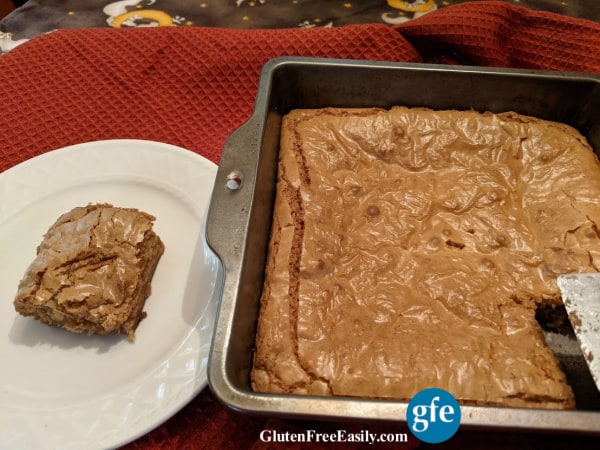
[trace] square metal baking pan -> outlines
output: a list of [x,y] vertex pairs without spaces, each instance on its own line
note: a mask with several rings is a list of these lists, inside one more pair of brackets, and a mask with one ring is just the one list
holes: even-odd
[[[302,58],[278,58],[267,63],[262,70],[253,116],[233,133],[225,144],[217,175],[207,223],[207,240],[224,264],[225,276],[209,361],[208,377],[211,390],[223,403],[238,411],[263,415],[311,419],[405,421],[407,402],[336,397],[332,398],[254,393],[250,386],[250,374],[273,208],[281,117],[294,108],[419,106],[437,109],[471,109],[496,112],[511,111],[570,124],[579,130],[597,151],[600,147],[600,78],[590,75],[486,68]],[[580,350],[573,339],[549,335],[550,346],[554,349],[575,392],[578,409],[569,411],[471,406],[462,406],[461,426],[540,430],[561,432],[600,433],[600,395],[594,385]]]

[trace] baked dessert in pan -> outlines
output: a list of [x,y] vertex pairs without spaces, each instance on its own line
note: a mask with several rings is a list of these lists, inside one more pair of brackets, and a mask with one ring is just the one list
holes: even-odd
[[37,250],[37,254],[19,284],[14,303],[16,311],[25,316],[30,316],[49,325],[61,327],[73,332],[103,335],[124,333],[133,341],[138,323],[145,317],[144,304],[151,291],[151,281],[160,258],[164,251],[164,245],[153,229],[154,217],[137,209],[116,207],[109,204],[91,204],[84,207],[78,207],[64,214],[49,228]]
[[509,112],[500,114],[398,107],[391,109],[339,109],[295,110],[283,117],[276,198],[251,378],[254,391],[407,400],[426,387],[448,389],[461,403],[470,404],[562,409],[574,407],[574,396],[554,355],[546,344],[535,311],[561,304],[555,276],[562,273],[599,271],[600,265],[600,163],[585,139],[570,126]]

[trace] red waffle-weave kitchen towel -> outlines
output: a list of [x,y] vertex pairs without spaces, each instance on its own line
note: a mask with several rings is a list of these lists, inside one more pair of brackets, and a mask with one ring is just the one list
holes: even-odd
[[418,54],[399,33],[384,26],[368,27],[351,26],[341,29],[299,29],[254,31],[211,28],[181,28],[60,30],[37,38],[0,57],[0,96],[4,113],[0,116],[0,156],[1,170],[47,150],[75,143],[110,138],[140,138],[170,143],[195,151],[217,163],[225,138],[251,115],[260,71],[265,62],[278,55],[298,55],[402,61],[419,61]]
[[[226,137],[251,115],[260,69],[266,61],[276,56],[291,55],[397,61],[434,61],[600,73],[600,24],[516,7],[506,2],[491,1],[466,3],[441,9],[394,29],[379,25],[353,26],[331,29],[256,30],[252,31],[200,28],[62,30],[39,37],[0,57],[0,171],[49,150],[85,141],[118,138],[134,138],[161,141],[188,148],[217,162]],[[246,417],[224,409],[206,389],[178,414],[163,425],[130,445],[137,449],[236,448],[261,447],[257,434],[266,427],[282,430],[326,427],[333,430],[340,427]],[[448,443],[453,449],[474,445],[483,448],[533,448],[539,445],[568,449],[577,440],[553,437],[545,440],[542,436],[471,434],[462,430]],[[581,449],[592,441],[579,441]],[[355,425],[346,425],[345,429],[361,429]],[[414,448],[416,444],[408,443],[402,448]],[[398,432],[398,426],[392,426],[389,431]]]
[[500,1],[470,2],[449,7],[404,24],[397,29],[410,41],[426,61],[436,60],[483,66],[530,68],[563,71],[600,73],[600,23],[567,17],[543,11],[531,11]]

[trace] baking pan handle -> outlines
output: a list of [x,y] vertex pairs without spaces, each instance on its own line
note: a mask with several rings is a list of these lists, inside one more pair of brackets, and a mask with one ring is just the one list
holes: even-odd
[[217,173],[207,220],[207,242],[220,258],[228,276],[237,275],[243,254],[243,248],[246,231],[248,226],[250,211],[248,207],[253,202],[253,189],[256,173],[256,154],[259,150],[258,143],[261,130],[256,120],[252,118],[232,133],[224,145],[220,164]]
[[[224,282],[211,349],[208,371],[209,382],[212,390],[224,396],[235,390],[226,377],[227,354],[250,355],[250,349],[243,346],[253,341],[255,322],[263,280],[269,232],[271,225],[278,149],[279,123],[269,123],[269,121],[280,121],[280,115],[273,113],[266,119],[254,116],[231,135],[225,144],[221,161],[217,174],[207,221],[207,242],[221,260],[224,270]],[[234,323],[236,328],[234,335],[242,338],[229,341]],[[249,229],[268,231],[264,233],[249,232]],[[265,129],[275,130],[266,134]]]

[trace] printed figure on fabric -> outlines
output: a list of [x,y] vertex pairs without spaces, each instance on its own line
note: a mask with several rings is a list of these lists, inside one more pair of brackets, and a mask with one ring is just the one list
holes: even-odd
[[411,2],[402,0],[387,0],[387,5],[401,12],[395,13],[386,12],[382,14],[382,21],[391,25],[403,23],[415,18],[420,17],[432,11],[437,10],[437,5],[434,0],[415,0]]
[[158,0],[122,0],[107,4],[102,11],[108,16],[107,23],[112,27],[117,28],[170,26],[185,25],[191,25],[191,22],[187,22],[185,17],[171,14],[159,9],[151,8]]
[[[344,15],[352,16],[354,14],[353,10],[357,8],[363,15],[365,10],[369,9],[375,11],[385,9],[381,14],[379,18],[372,21],[374,22],[381,21],[389,25],[394,25],[406,22],[412,19],[420,17],[430,12],[437,10],[438,6],[435,0],[379,0],[367,2],[363,1],[357,2],[339,0],[337,1],[318,2],[320,12],[331,10],[345,11],[345,14],[334,16],[332,20],[327,21],[320,18],[301,21],[298,25],[300,27],[328,27],[342,25],[343,24],[334,23],[336,18],[339,19]],[[253,7],[266,4],[268,0],[236,0],[236,7]],[[293,0],[288,3],[292,6],[300,6],[307,14],[311,14],[311,6],[313,6],[310,1]],[[281,8],[280,2],[278,3],[273,0],[267,7],[272,6]],[[447,0],[442,4],[448,5]]]
[[13,49],[25,42],[29,39],[14,39],[14,35],[11,33],[7,33],[0,31],[0,55]]

